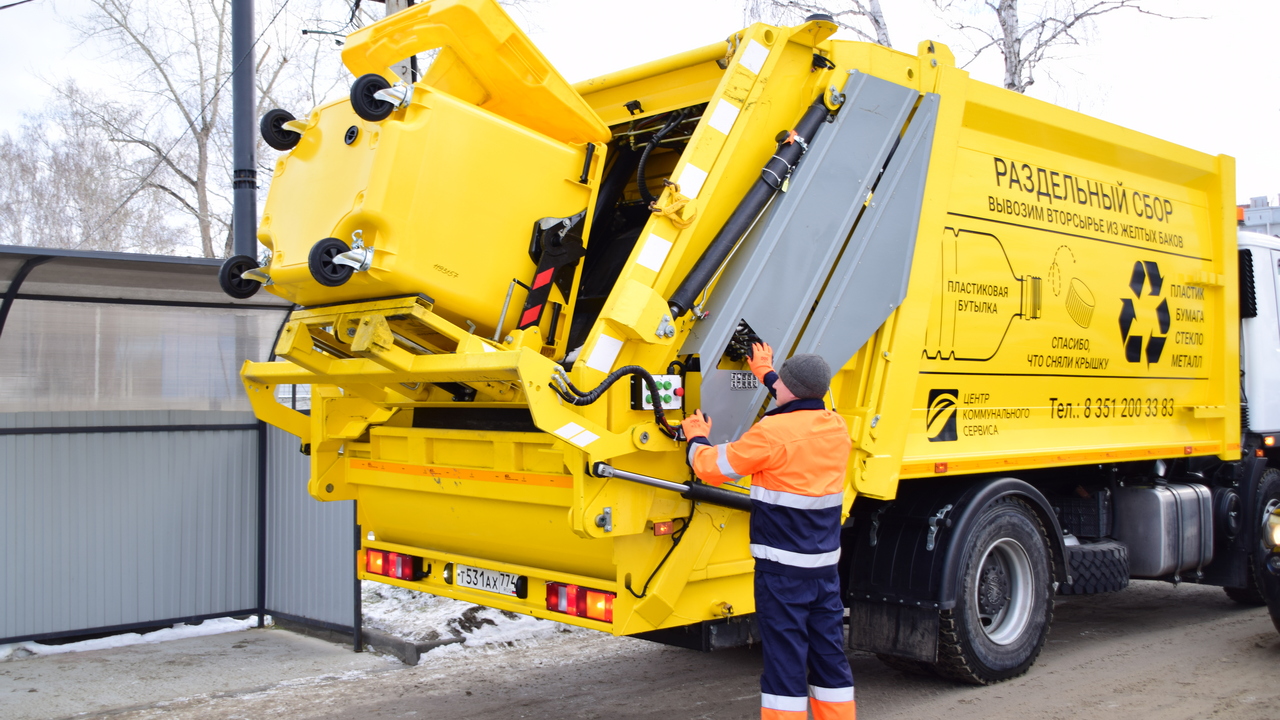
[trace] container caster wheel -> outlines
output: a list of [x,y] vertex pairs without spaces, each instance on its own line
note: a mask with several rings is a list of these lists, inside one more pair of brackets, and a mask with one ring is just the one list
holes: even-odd
[[218,275],[219,283],[222,289],[228,296],[238,299],[246,299],[254,295],[261,287],[261,283],[257,281],[243,278],[242,274],[246,271],[260,267],[257,260],[247,255],[238,255],[227,259],[221,266]]
[[322,285],[330,287],[340,286],[349,280],[354,271],[352,267],[335,262],[337,256],[350,250],[349,246],[342,240],[333,237],[323,239],[315,244],[309,253],[308,264],[311,274],[316,281]]
[[362,76],[353,83],[350,93],[350,101],[354,112],[363,119],[370,122],[378,122],[388,117],[394,109],[393,104],[375,97],[376,93],[391,87],[390,83],[381,75],[370,73]]
[[292,114],[282,109],[277,108],[269,111],[263,115],[260,121],[260,133],[265,143],[277,151],[288,151],[295,147],[301,139],[301,134],[291,130],[284,129],[282,125],[296,119]]

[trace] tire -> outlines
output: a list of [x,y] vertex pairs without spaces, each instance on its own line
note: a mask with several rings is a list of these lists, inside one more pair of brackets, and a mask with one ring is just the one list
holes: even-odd
[[941,613],[937,670],[944,677],[967,683],[985,685],[1016,677],[1027,672],[1044,646],[1053,615],[1051,561],[1047,533],[1029,506],[1015,497],[1002,497],[981,511],[962,550],[956,607]]
[[[1259,541],[1252,549],[1247,560],[1247,572],[1246,585],[1242,587],[1223,587],[1224,591],[1230,599],[1240,604],[1250,606],[1261,606],[1268,602],[1259,578],[1264,571],[1263,563],[1267,557]],[[1265,518],[1265,510],[1268,504],[1273,501],[1280,502],[1280,470],[1273,468],[1267,468],[1259,479],[1254,506],[1246,515],[1245,528],[1255,533]]]
[[378,122],[388,117],[394,109],[393,104],[375,97],[377,92],[391,87],[390,83],[380,75],[371,73],[362,76],[353,83],[350,93],[350,101],[354,112],[365,121]]
[[288,151],[295,147],[301,139],[300,133],[282,128],[285,123],[296,119],[292,114],[282,109],[277,108],[269,111],[260,118],[260,134],[268,146],[280,151]]
[[341,240],[336,238],[325,238],[314,245],[309,254],[308,263],[309,269],[314,279],[323,286],[336,287],[345,283],[354,272],[354,268],[334,262],[336,256],[349,250],[349,246]]
[[1059,586],[1059,595],[1082,595],[1120,591],[1129,585],[1129,568],[1127,547],[1124,543],[1113,540],[1104,540],[1097,542],[1066,547],[1072,584]]
[[219,269],[218,278],[221,287],[225,294],[236,299],[246,299],[254,295],[261,287],[261,283],[240,277],[244,271],[260,267],[257,260],[252,257],[244,255],[239,255],[226,259]]

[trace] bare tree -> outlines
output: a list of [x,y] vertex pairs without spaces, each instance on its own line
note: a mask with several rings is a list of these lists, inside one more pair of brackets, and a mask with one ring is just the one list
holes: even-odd
[[[178,247],[178,236],[155,189],[139,187],[135,179],[145,161],[130,156],[102,130],[97,118],[86,113],[79,102],[54,101],[41,113],[29,117],[18,135],[0,134],[0,243],[70,249],[171,253]],[[82,100],[85,94],[71,83],[61,90],[61,96]]]
[[809,2],[802,0],[744,0],[744,18],[746,22],[761,21],[790,24],[799,22],[812,14],[826,14],[831,16],[840,27],[850,31],[863,40],[891,47],[888,31],[879,0],[827,0],[823,2]]
[[1035,72],[1040,63],[1050,58],[1053,50],[1059,46],[1083,44],[1094,29],[1094,22],[1099,16],[1118,11],[1129,11],[1165,19],[1183,19],[1149,10],[1154,0],[1031,0],[1020,5],[1019,0],[983,0],[975,4],[972,0],[933,0],[935,7],[952,17],[950,26],[975,41],[969,64],[990,49],[997,49],[1004,58],[1004,87],[1023,94],[1035,81]]
[[[170,4],[154,0],[90,0],[91,11],[73,24],[85,40],[104,49],[116,72],[116,87],[111,100],[77,99],[85,112],[96,118],[113,142],[131,146],[152,161],[137,174],[138,187],[163,192],[176,212],[186,217],[199,239],[200,252],[208,258],[225,254],[230,232],[230,95],[228,84],[234,65],[230,43],[231,0],[179,0]],[[259,47],[256,73],[265,86],[259,89],[263,98],[270,97],[272,87],[280,78],[289,57]],[[268,28],[281,7],[267,8],[259,26]]]
[[[175,240],[151,247],[175,249],[184,245],[209,258],[231,254],[232,161],[230,76],[234,68],[230,38],[231,0],[89,0],[89,12],[68,23],[81,34],[83,45],[101,51],[101,63],[114,78],[113,86],[91,95],[55,79],[56,104],[74,110],[78,136],[105,143],[82,156],[85,162],[112,163],[108,169],[84,165],[76,177],[89,178],[110,175],[114,182],[102,186],[101,198],[113,197],[116,204],[92,223],[77,226],[77,233],[96,233],[97,237],[78,237],[73,246],[102,249],[124,249],[144,246],[115,237],[123,226],[148,218]],[[381,17],[383,7],[363,8],[358,0],[268,0],[257,5],[255,57],[259,116],[272,107],[283,107],[302,119],[319,103],[345,94],[351,78],[340,61],[341,36]],[[43,157],[18,151],[44,131],[62,137],[47,118],[25,129],[21,138],[1,137],[5,165],[22,173],[11,177],[36,177],[30,173],[48,167],[55,155],[65,167],[70,158],[46,143]],[[37,213],[12,224],[24,244],[33,244],[33,231],[49,220],[34,188],[26,196],[30,202],[9,201],[23,194],[20,188],[5,185],[0,216],[16,218],[23,212]],[[263,200],[277,153],[258,142],[259,200]],[[116,192],[121,178],[132,182],[125,192]],[[519,7],[529,0],[510,0],[502,4]],[[322,31],[304,35],[302,29]]]

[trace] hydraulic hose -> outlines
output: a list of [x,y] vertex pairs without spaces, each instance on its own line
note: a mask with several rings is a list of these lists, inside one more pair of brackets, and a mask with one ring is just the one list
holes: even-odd
[[764,166],[758,178],[668,301],[674,318],[679,318],[695,304],[697,298],[711,281],[718,269],[769,201],[778,191],[810,144],[829,113],[821,96],[807,110],[793,131],[780,141],[777,151]]
[[652,136],[642,152],[637,169],[637,180],[638,190],[645,206],[650,207],[657,199],[648,191],[646,173],[647,162],[650,154],[666,136],[682,122],[690,111],[686,108],[677,113],[673,113],[667,123]]
[[[629,365],[618,369],[609,374],[597,387],[588,392],[580,391],[563,373],[554,375],[551,387],[562,399],[576,406],[585,406],[596,402],[613,384],[626,375],[638,375],[646,385],[652,398],[660,398],[661,394],[653,377],[646,369],[636,365]],[[669,437],[675,438],[679,427],[668,423],[660,402],[655,402],[653,408],[655,420],[661,430]]]

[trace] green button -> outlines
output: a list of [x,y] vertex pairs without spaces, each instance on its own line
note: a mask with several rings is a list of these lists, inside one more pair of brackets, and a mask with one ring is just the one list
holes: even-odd
[[646,394],[644,398],[644,402],[648,403],[652,403],[652,396],[647,394]]
[[672,397],[670,396],[672,395],[663,395],[663,403],[667,403],[671,402]]
[[665,381],[662,386],[663,386],[663,389],[667,389],[668,390],[672,388],[672,383],[669,381]]

